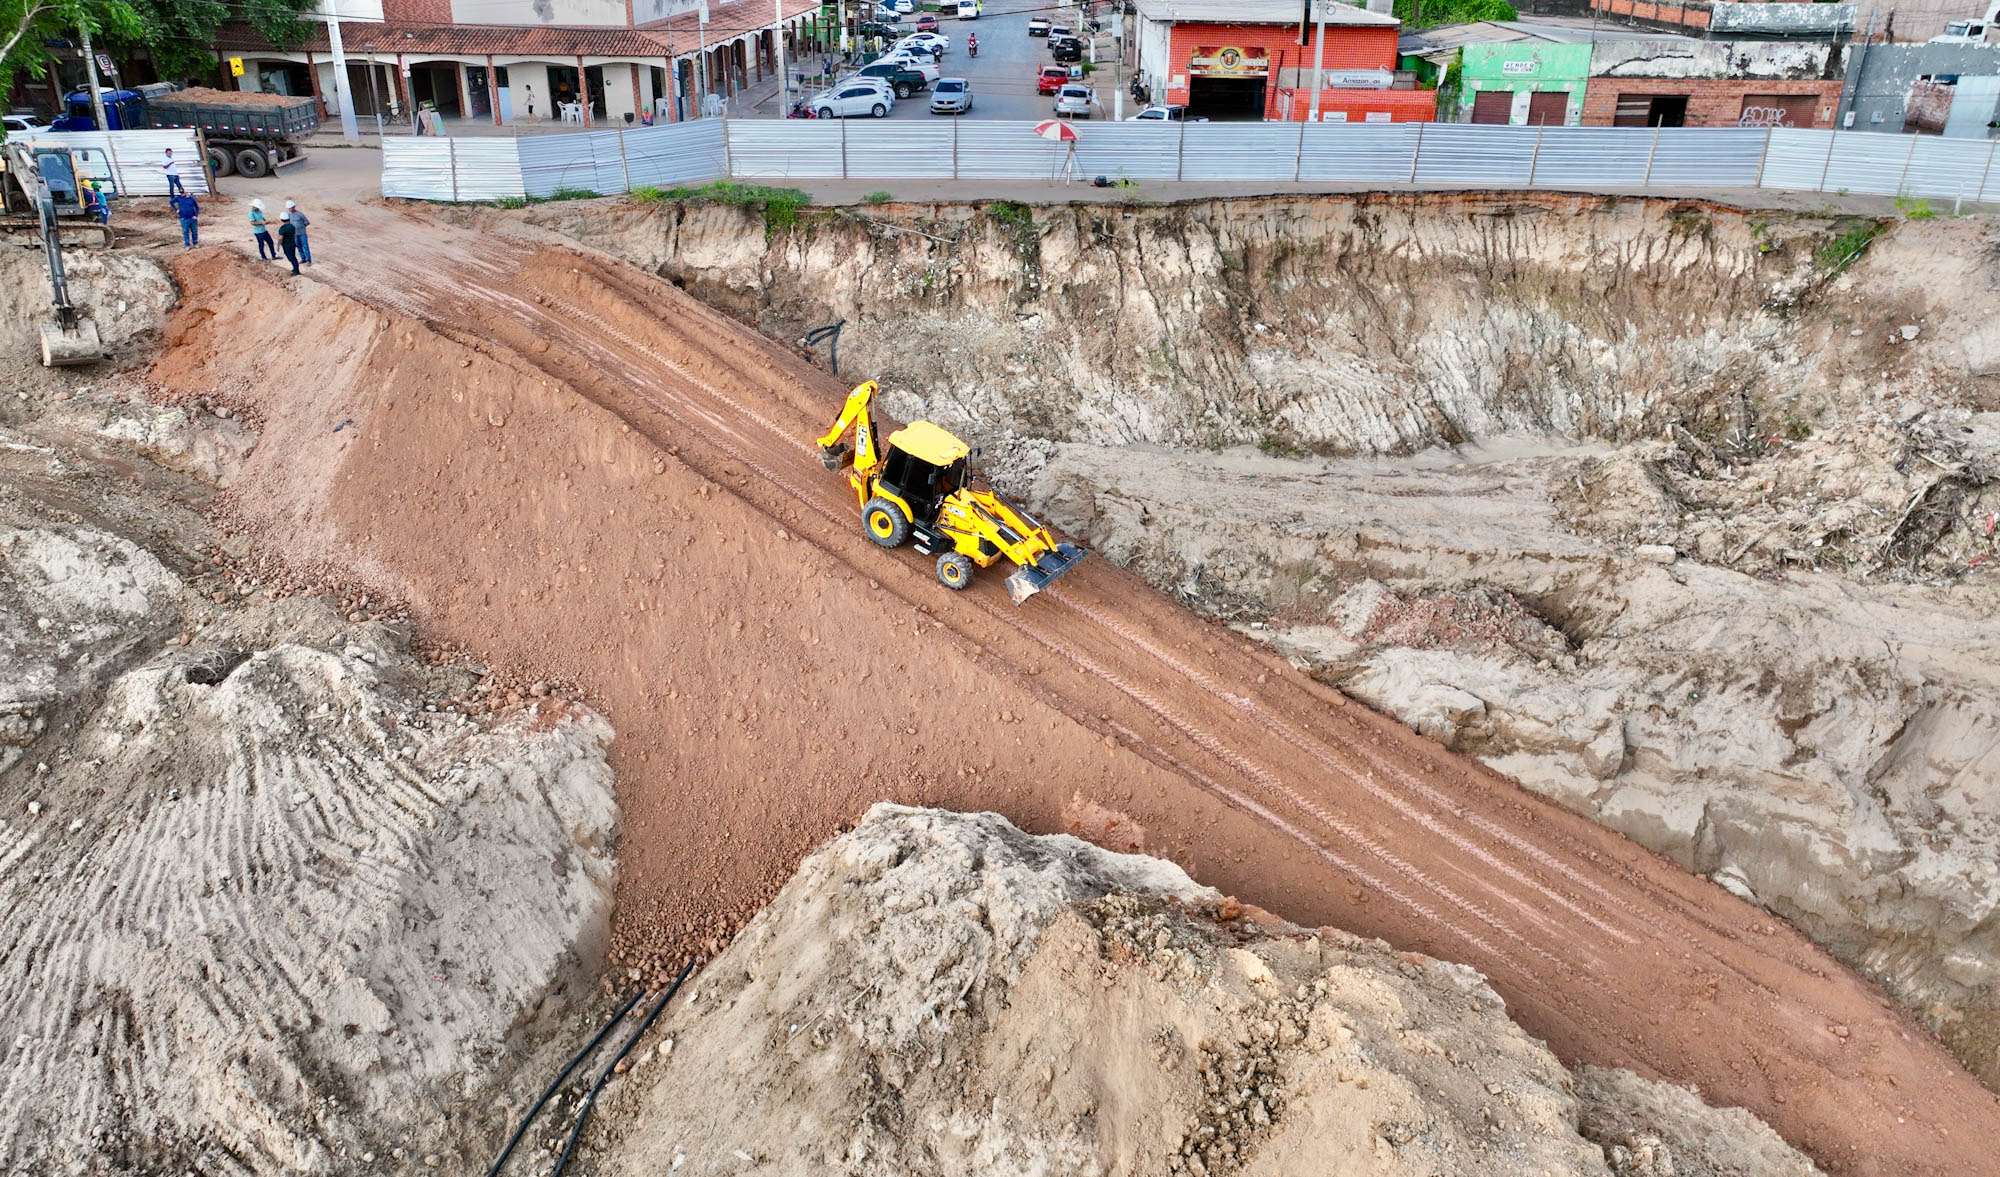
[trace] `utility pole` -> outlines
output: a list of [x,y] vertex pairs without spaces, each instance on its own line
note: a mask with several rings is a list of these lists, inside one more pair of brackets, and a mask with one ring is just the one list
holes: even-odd
[[697,12],[700,47],[697,75],[701,92],[698,97],[697,108],[701,115],[706,114],[706,100],[710,93],[709,62],[706,41],[706,25],[709,13],[707,0],[700,0]]
[[360,137],[350,94],[337,0],[323,0],[324,17],[328,30],[336,101],[339,107],[343,138],[351,142],[358,142]]
[[1313,84],[1313,93],[1310,105],[1308,121],[1319,122],[1323,84],[1323,64],[1326,28],[1326,15],[1323,6],[1328,0],[1317,0],[1320,10],[1316,33]]
[[778,115],[782,118],[789,114],[789,82],[786,75],[784,46],[783,42],[785,34],[783,6],[783,0],[773,0],[775,24],[773,30],[773,38],[775,58],[780,86],[780,98]]
[[[1115,33],[1116,60],[1114,64],[1114,121],[1123,121],[1123,105],[1124,87],[1122,79],[1125,21],[1122,2],[1113,2],[1112,11],[1117,23]],[[1093,48],[1096,41],[1093,37]]]
[[94,116],[99,130],[110,132],[106,110],[99,82],[89,27],[87,23],[81,23],[79,27],[87,71],[88,87],[90,92]]

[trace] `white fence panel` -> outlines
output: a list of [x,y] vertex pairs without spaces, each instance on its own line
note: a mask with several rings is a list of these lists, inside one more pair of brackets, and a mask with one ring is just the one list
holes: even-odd
[[897,124],[874,122],[857,122],[847,127],[845,145],[847,176],[852,179],[883,178],[951,178],[954,170],[954,138],[957,122],[932,120],[921,123]]
[[1524,127],[1433,124],[1425,127],[1415,180],[1420,184],[1485,185],[1522,188],[1528,184],[1535,138],[1540,128]]
[[469,202],[521,197],[526,195],[523,179],[517,140],[486,138],[455,138],[443,140],[450,152],[449,161],[456,175],[454,193],[440,198]]
[[591,154],[592,169],[589,182],[582,186],[599,194],[612,194],[628,190],[623,150],[622,129],[602,132],[592,132],[583,137]]
[[101,132],[40,132],[31,137],[36,141],[52,140],[67,144],[78,158],[79,171],[87,178],[109,179],[117,196],[161,196],[168,191],[162,164],[166,148],[174,151],[182,184],[189,193],[203,196],[209,192],[195,133],[182,129]]
[[448,201],[453,200],[452,165],[453,140],[433,137],[412,138],[385,137],[382,143],[383,163],[382,190],[385,197]]
[[730,173],[738,178],[842,178],[844,121],[798,120],[730,120],[727,130]]
[[1773,129],[1769,134],[1769,146],[1766,156],[1761,183],[1765,188],[1817,191],[1826,172],[1834,135],[1831,131],[1795,129]]
[[1423,124],[1348,124],[1322,123],[1306,125],[1298,170],[1299,180],[1344,183],[1406,183],[1410,178]]
[[1538,187],[1590,187],[1643,188],[1656,137],[1653,131],[1639,128],[1611,128],[1542,126],[1536,145],[1531,146],[1533,184]]
[[1752,128],[1661,128],[1658,147],[1653,153],[1649,187],[1756,187],[1771,131]]
[[1173,125],[1159,122],[1117,123],[1088,124],[1081,132],[1077,147],[1077,170],[1080,178],[1103,176],[1110,180],[1171,180],[1177,177],[1180,161],[1179,129]]
[[1298,168],[1300,124],[1258,123],[1182,123],[1184,138],[1181,153],[1181,178],[1185,180],[1224,181],[1293,180]]
[[569,133],[528,136],[517,139],[525,194],[543,199],[563,190],[595,190],[597,162],[589,141],[595,133]]
[[1822,190],[1838,192],[1844,189],[1849,192],[1892,195],[1899,191],[1916,136],[1869,133],[1837,133]]
[[1915,142],[1903,183],[1904,190],[1915,195],[1951,199],[1977,200],[1987,177],[1997,141],[1936,138],[1928,136],[1914,136]]
[[960,122],[958,145],[958,177],[962,179],[1045,179],[1059,174],[1067,155],[1065,145],[1041,139],[1034,134],[1034,122]]
[[726,177],[729,173],[723,121],[716,118],[624,131],[627,163],[633,185],[665,187]]

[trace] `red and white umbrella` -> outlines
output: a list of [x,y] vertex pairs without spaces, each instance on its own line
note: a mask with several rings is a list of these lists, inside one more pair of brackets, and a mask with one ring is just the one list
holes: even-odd
[[1080,139],[1080,135],[1073,125],[1065,121],[1050,119],[1040,123],[1033,129],[1036,135],[1049,140],[1063,142],[1075,142]]

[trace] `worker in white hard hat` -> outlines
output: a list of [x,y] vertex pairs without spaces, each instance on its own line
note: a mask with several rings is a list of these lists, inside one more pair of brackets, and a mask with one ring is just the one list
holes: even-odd
[[262,199],[253,199],[250,204],[248,217],[259,251],[260,259],[268,258],[275,261],[279,258],[278,248],[269,231]]

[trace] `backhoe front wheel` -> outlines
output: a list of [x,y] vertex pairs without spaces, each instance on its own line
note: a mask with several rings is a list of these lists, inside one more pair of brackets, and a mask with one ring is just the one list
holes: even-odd
[[941,583],[952,590],[964,590],[971,585],[975,564],[970,558],[962,554],[954,552],[942,555],[937,562],[937,576]]
[[879,545],[886,548],[895,548],[903,544],[909,537],[910,523],[899,506],[889,500],[878,497],[870,499],[863,509],[864,528],[870,538]]

